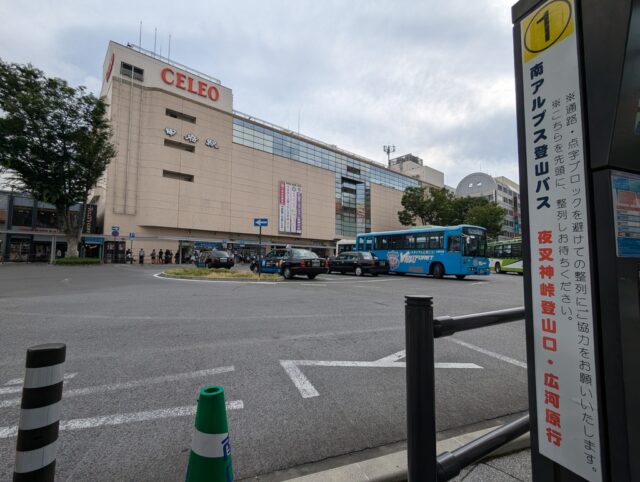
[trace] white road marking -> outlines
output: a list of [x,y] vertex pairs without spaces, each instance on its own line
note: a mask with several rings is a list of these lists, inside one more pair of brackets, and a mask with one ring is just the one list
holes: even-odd
[[[7,385],[21,385],[17,387],[14,386],[6,388],[0,388],[0,395],[7,394],[16,393],[20,393],[22,390],[23,378],[15,378],[4,384]],[[77,375],[77,371],[76,373],[69,373],[64,375],[63,380],[69,380],[73,378]]]
[[321,286],[326,287],[327,285],[328,284],[316,283],[318,282],[315,282],[311,283],[299,283],[299,285],[304,286]]
[[[310,398],[319,396],[319,393],[313,385],[300,369],[299,366],[345,367],[374,368],[405,368],[407,363],[395,361],[406,356],[404,350],[375,361],[337,361],[315,360],[280,360],[281,365],[303,398]],[[435,368],[448,369],[482,369],[482,367],[473,363],[434,363]]]
[[526,369],[527,368],[527,364],[518,360],[500,354],[477,346],[455,338],[449,337],[444,338],[451,342],[453,342],[470,349],[489,356],[500,360]]
[[488,283],[485,281],[481,281],[483,282],[478,282],[470,283],[469,285],[471,286],[476,285],[480,285]]
[[[111,425],[119,425],[129,423],[186,416],[193,416],[196,412],[196,406],[185,406],[165,409],[110,415],[68,420],[60,422],[60,430],[78,430]],[[12,426],[10,427],[0,427],[0,439],[13,437],[17,435],[18,431],[18,426]],[[245,408],[242,400],[226,401],[226,406],[227,410],[237,410]]]
[[[63,394],[63,400],[66,398],[121,390],[125,390],[148,385],[196,378],[234,371],[234,366],[229,366],[190,372],[182,373],[119,383],[94,386],[69,390],[65,390]],[[20,399],[11,399],[0,401],[0,408],[15,406],[20,405]]]
[[379,362],[386,362],[388,361],[395,362],[401,359],[406,357],[406,350],[402,350],[398,352],[388,356],[382,358],[377,361]]

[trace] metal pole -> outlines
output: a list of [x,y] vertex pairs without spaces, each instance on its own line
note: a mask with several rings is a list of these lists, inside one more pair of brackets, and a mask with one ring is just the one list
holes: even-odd
[[261,242],[262,231],[262,227],[260,224],[259,231],[259,242],[258,261],[258,269],[259,279],[261,276],[261,261],[262,257]]
[[66,345],[61,343],[52,343],[32,347],[27,350],[26,367],[21,404],[21,414],[18,429],[15,463],[13,477],[14,482],[32,481],[45,482],[53,482],[55,478],[56,454],[63,385],[64,367],[66,355]]
[[432,296],[405,296],[406,372],[407,398],[407,436],[408,482],[436,482],[436,435],[435,412],[435,380]]

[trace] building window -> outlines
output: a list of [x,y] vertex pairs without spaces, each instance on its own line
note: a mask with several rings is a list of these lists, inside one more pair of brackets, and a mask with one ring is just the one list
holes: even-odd
[[32,207],[18,206],[14,206],[13,209],[11,223],[15,226],[24,226],[31,227],[33,223],[32,214]]
[[121,69],[120,73],[125,77],[134,79],[140,81],[144,81],[144,70],[138,67],[133,66],[130,64],[121,61]]
[[54,229],[58,228],[57,215],[56,210],[49,209],[39,208],[37,212],[37,226],[41,228],[45,228]]
[[172,110],[167,108],[165,112],[167,116],[195,124],[196,122],[196,117],[179,112]]
[[360,175],[360,169],[358,169],[354,167],[350,166],[347,166],[347,172],[354,174]]
[[163,170],[163,177],[173,179],[190,182],[194,182],[194,176],[192,175],[178,172]]
[[469,183],[468,187],[471,188],[473,187],[473,183]]
[[164,139],[164,146],[169,147],[189,152],[195,152],[195,146],[167,139]]

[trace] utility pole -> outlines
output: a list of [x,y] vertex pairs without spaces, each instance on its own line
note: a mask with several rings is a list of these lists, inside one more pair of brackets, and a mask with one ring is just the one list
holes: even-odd
[[384,145],[383,147],[383,151],[387,154],[388,158],[388,166],[390,163],[390,154],[395,152],[396,148],[395,145]]

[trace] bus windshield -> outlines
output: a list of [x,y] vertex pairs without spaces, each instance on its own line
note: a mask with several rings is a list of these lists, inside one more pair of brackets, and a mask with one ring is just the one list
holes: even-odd
[[486,233],[482,230],[471,228],[465,228],[464,240],[465,238],[464,247],[464,255],[474,257],[485,257],[487,252],[487,244]]

